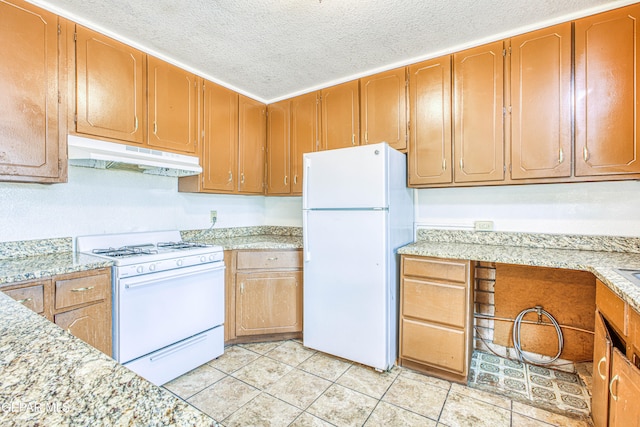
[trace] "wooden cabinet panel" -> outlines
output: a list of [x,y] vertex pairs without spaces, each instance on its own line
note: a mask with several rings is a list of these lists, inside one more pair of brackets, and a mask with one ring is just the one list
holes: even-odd
[[637,367],[640,368],[640,314],[633,309],[629,308],[629,340],[630,352],[628,356]]
[[504,71],[503,42],[499,41],[454,54],[454,70],[453,75],[455,100],[454,117],[454,148],[455,165],[454,182],[504,181],[504,145],[503,122],[503,77]]
[[319,92],[314,92],[296,97],[291,100],[291,124],[290,145],[291,149],[290,154],[292,183],[291,190],[292,195],[302,195],[303,181],[303,154],[316,151],[316,148],[319,142],[319,124],[320,120],[319,97]]
[[321,90],[321,120],[322,124],[321,141],[320,149],[324,150],[348,147],[352,146],[359,145],[359,95],[358,80],[348,82]]
[[640,18],[640,4],[631,6],[577,20],[575,24],[575,92],[576,107],[575,142],[575,176],[585,176],[636,173],[640,172],[640,147],[638,146],[636,125],[639,121],[637,69],[640,65],[640,30],[637,23]]
[[617,348],[613,348],[612,359],[610,390],[610,402],[609,425],[614,426],[636,427],[640,426],[640,383],[640,370],[631,364]]
[[592,418],[596,427],[603,427],[607,425],[608,413],[608,388],[610,376],[610,357],[612,346],[611,341],[602,317],[599,312],[596,312],[594,346],[592,389]]
[[406,67],[396,69],[366,77],[360,79],[361,104],[360,108],[361,118],[361,140],[363,144],[371,144],[386,142],[397,150],[407,150],[407,116],[406,93]]
[[106,269],[99,274],[94,274],[88,275],[83,273],[58,276],[54,278],[55,286],[55,309],[58,310],[82,304],[104,300],[110,298],[111,284],[110,275]]
[[124,44],[77,25],[76,30],[76,109],[77,119],[76,128],[77,132],[141,144],[145,143],[146,110],[146,55]]
[[44,286],[41,284],[35,284],[37,285],[27,286],[20,288],[3,291],[4,293],[38,314],[44,313]]
[[203,130],[204,134],[202,152],[202,164],[203,170],[202,185],[203,189],[218,192],[234,192],[237,187],[238,139],[238,94],[217,84],[205,81],[203,85]]
[[243,193],[264,194],[265,151],[266,123],[266,107],[264,104],[239,94],[239,123],[238,140],[239,147],[238,168],[239,172],[238,191]]
[[292,332],[302,331],[302,313],[301,309],[302,297],[302,273],[298,271],[284,272],[238,273],[236,279],[236,336]]
[[298,269],[302,268],[302,251],[270,251],[240,251],[237,255],[237,269],[285,269],[289,268]]
[[290,121],[291,109],[289,100],[268,105],[267,128],[267,194],[288,194],[291,192],[290,169]]
[[511,38],[511,101],[512,105],[511,122],[511,179],[569,177],[571,173],[571,77],[572,58],[571,23],[564,23],[559,25]]
[[149,111],[148,130],[148,142],[150,146],[172,151],[189,154],[196,153],[198,135],[199,78],[177,67],[153,57],[148,56],[148,107]]
[[472,309],[473,303],[473,268],[470,261],[401,255],[402,269],[400,291],[400,329],[399,333],[400,351],[400,365],[416,369],[451,380],[466,383],[472,351],[473,323]]
[[95,304],[58,314],[54,316],[55,323],[75,336],[108,355],[111,356],[111,305],[109,300],[104,302]]
[[64,67],[65,57],[66,23],[54,14],[38,8],[20,0],[0,1],[0,43],[3,47],[0,71],[0,110],[2,114],[0,121],[0,181],[63,182],[67,180],[66,143],[66,89]]
[[466,346],[466,335],[464,330],[452,329],[435,324],[419,322],[408,319],[402,319],[402,328],[401,357],[426,364],[458,374],[466,374],[468,360],[457,350]]
[[465,309],[466,291],[465,286],[459,285],[404,278],[403,281],[403,293],[402,298],[404,302],[403,309],[403,315],[426,321],[433,322],[464,329],[467,318],[467,310]]
[[600,280],[596,280],[596,300],[597,306],[600,312],[619,333],[626,336],[628,332],[627,311],[628,308],[625,302],[616,295],[605,285]]
[[451,108],[451,55],[442,57],[409,66],[410,134],[408,156],[408,185],[420,185],[452,182],[452,151]]
[[438,258],[416,257],[409,257],[405,257],[402,266],[404,275],[411,276],[416,276],[438,280],[451,281],[461,283],[466,283],[469,279],[467,276],[468,263],[466,261],[442,259]]

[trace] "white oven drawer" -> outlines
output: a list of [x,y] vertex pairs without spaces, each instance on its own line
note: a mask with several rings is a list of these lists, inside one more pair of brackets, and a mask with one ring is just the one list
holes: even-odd
[[114,358],[121,363],[128,362],[220,325],[224,323],[224,264],[207,264],[139,276],[119,279],[116,285],[114,304]]
[[125,366],[156,385],[161,385],[223,354],[224,348],[224,335],[223,326],[219,326],[160,350],[125,364]]

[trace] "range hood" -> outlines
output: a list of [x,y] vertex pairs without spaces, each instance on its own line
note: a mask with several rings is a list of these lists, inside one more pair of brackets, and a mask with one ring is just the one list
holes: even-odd
[[196,175],[202,172],[198,157],[167,152],[158,150],[115,143],[73,135],[68,135],[68,153],[69,165],[103,169],[115,169],[135,171],[149,174],[178,177]]

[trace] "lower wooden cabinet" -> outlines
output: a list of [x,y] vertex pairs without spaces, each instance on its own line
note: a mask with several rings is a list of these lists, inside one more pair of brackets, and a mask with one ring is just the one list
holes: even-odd
[[67,331],[108,355],[112,356],[112,325],[111,272],[109,268],[98,269],[54,276],[50,278],[29,282],[23,282],[2,287],[2,291],[35,312],[52,321]]
[[425,372],[451,380],[465,383],[469,370],[469,366],[473,349],[472,343],[473,269],[471,261],[408,256],[402,256],[402,265],[400,305],[400,365]]
[[280,251],[262,250],[225,251],[225,260],[227,267],[225,341],[229,343],[261,340],[273,335],[284,338],[300,337],[302,330],[302,259],[300,250],[284,250]]
[[640,330],[640,315],[612,292],[601,281],[596,282],[596,323],[594,345],[594,364],[592,402],[592,415],[595,426],[640,426],[640,373],[638,348],[640,344],[635,332]]

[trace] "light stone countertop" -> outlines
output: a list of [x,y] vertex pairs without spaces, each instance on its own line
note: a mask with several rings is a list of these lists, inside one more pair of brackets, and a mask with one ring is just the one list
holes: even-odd
[[174,396],[169,392],[148,382],[107,356],[40,316],[19,304],[0,292],[0,425],[7,426],[39,425],[50,426],[79,426],[102,425],[135,426],[216,426],[215,421],[195,408]]
[[640,312],[640,286],[636,285],[617,273],[614,268],[640,269],[640,254],[634,253],[568,249],[548,249],[533,247],[468,243],[457,243],[433,241],[418,241],[398,249],[398,254],[426,256],[455,259],[557,268],[588,271],[592,273],[620,297],[631,305],[636,311]]
[[302,249],[302,237],[296,236],[261,235],[255,235],[251,236],[243,236],[223,238],[208,238],[201,241],[210,244],[220,245],[226,250],[256,249],[257,250]]
[[101,258],[83,254],[75,254],[72,252],[59,252],[53,253],[0,259],[0,286],[23,281],[45,278],[60,274],[91,270],[112,266],[113,262]]

